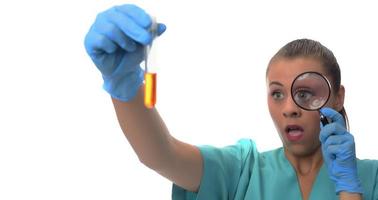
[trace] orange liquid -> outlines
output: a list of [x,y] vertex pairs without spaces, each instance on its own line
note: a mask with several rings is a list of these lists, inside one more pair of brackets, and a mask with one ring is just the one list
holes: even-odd
[[155,106],[156,102],[156,73],[145,73],[145,90],[144,103],[147,108],[152,108]]

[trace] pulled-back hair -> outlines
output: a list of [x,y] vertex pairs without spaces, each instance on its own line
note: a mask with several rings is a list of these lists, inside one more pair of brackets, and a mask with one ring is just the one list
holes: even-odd
[[[315,59],[320,62],[326,71],[328,76],[330,76],[332,80],[330,80],[334,92],[336,93],[339,91],[341,83],[341,77],[340,68],[335,56],[334,56],[333,52],[319,42],[314,40],[308,39],[297,39],[287,44],[280,49],[272,58],[269,63],[266,73],[268,73],[270,64],[276,60],[282,58],[292,59],[300,57],[309,58]],[[343,116],[346,123],[348,130],[349,128],[348,118],[344,106],[339,112]]]

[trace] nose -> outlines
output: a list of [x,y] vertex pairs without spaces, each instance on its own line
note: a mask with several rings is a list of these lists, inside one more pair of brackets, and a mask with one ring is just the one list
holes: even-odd
[[283,110],[283,116],[287,118],[297,118],[301,116],[302,112],[301,113],[301,108],[297,106],[293,100],[291,98],[287,98],[284,105]]

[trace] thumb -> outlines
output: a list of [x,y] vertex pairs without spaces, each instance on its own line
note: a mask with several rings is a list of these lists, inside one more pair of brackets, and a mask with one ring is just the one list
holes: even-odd
[[346,126],[344,119],[344,118],[340,113],[333,109],[328,107],[323,107],[325,108],[320,109],[320,111],[323,115],[332,120],[332,122],[335,122],[343,126],[343,127],[347,127]]
[[166,26],[166,25],[162,23],[158,23],[158,27],[157,32],[158,36],[159,36],[165,32],[167,27]]

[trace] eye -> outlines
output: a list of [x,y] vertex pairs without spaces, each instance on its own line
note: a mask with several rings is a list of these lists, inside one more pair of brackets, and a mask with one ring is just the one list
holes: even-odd
[[282,92],[278,91],[274,91],[271,93],[271,97],[272,96],[274,100],[279,100],[283,99],[284,96]]
[[305,89],[299,89],[293,94],[295,94],[294,97],[295,101],[301,104],[303,104],[309,101],[314,96],[312,91]]

